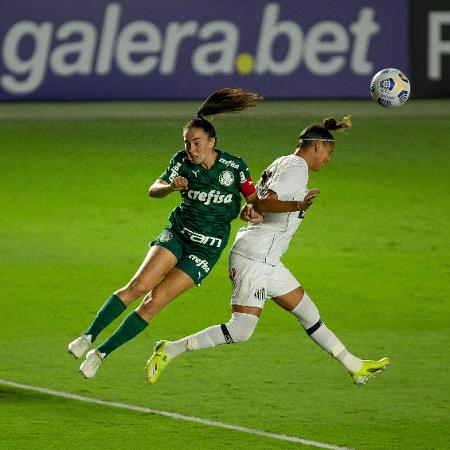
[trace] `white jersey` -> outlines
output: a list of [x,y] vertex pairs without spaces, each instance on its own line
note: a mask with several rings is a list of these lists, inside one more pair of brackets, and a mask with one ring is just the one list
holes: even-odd
[[[276,265],[288,247],[291,239],[301,222],[304,214],[297,212],[287,213],[265,213],[263,222],[259,224],[249,223],[247,227],[241,228],[237,234],[231,252],[236,253],[245,257],[272,265]],[[308,173],[308,167],[306,161],[300,157],[293,154],[288,156],[283,156],[275,160],[264,172],[257,185],[257,196],[263,196],[265,190],[275,191],[279,200],[302,200],[307,193]]]

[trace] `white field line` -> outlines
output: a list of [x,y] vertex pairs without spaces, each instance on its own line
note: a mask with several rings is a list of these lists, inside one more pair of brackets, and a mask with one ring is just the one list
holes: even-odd
[[340,450],[352,450],[350,448],[304,439],[298,437],[279,434],[264,431],[212,420],[170,412],[118,402],[108,401],[79,395],[32,385],[18,383],[11,381],[0,379],[0,385],[8,386],[16,388],[40,393],[52,396],[105,406],[124,409],[149,414],[159,415],[177,420],[182,420],[220,428],[222,428],[265,437],[278,440],[292,442],[323,449]]

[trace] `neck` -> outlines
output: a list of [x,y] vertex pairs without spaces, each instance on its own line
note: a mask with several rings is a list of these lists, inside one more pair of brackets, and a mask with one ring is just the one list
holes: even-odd
[[200,164],[203,167],[207,169],[211,168],[214,164],[216,161],[218,156],[218,152],[214,149],[213,149],[210,155],[205,161]]
[[302,158],[306,161],[308,168],[312,167],[311,166],[311,161],[313,156],[312,152],[311,152],[306,149],[297,148],[294,152],[294,156],[295,155]]

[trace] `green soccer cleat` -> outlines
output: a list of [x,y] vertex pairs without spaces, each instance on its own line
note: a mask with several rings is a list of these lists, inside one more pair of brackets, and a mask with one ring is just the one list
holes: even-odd
[[384,357],[378,361],[370,360],[362,360],[362,366],[360,370],[356,372],[349,371],[354,383],[358,385],[362,385],[366,383],[369,379],[375,376],[380,373],[388,367],[390,363],[389,357]]
[[155,384],[158,380],[161,373],[167,366],[169,364],[170,360],[164,349],[168,341],[163,340],[157,342],[154,348],[154,352],[148,361],[145,367],[146,377],[150,384]]

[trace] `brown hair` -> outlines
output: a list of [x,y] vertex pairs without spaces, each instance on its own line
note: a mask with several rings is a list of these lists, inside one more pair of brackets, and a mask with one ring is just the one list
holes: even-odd
[[237,88],[223,88],[212,93],[203,103],[197,112],[197,117],[187,122],[183,128],[183,132],[191,128],[200,128],[207,134],[209,138],[213,138],[217,141],[215,129],[211,122],[203,117],[223,113],[241,111],[256,105],[258,101],[262,100],[264,98],[253,92],[247,92]]
[[310,143],[310,141],[318,140],[327,141],[334,141],[334,138],[330,131],[341,131],[352,126],[352,117],[348,115],[343,117],[339,123],[333,118],[327,118],[323,120],[322,124],[314,124],[310,125],[301,132],[299,136],[297,147],[300,148],[304,147]]

